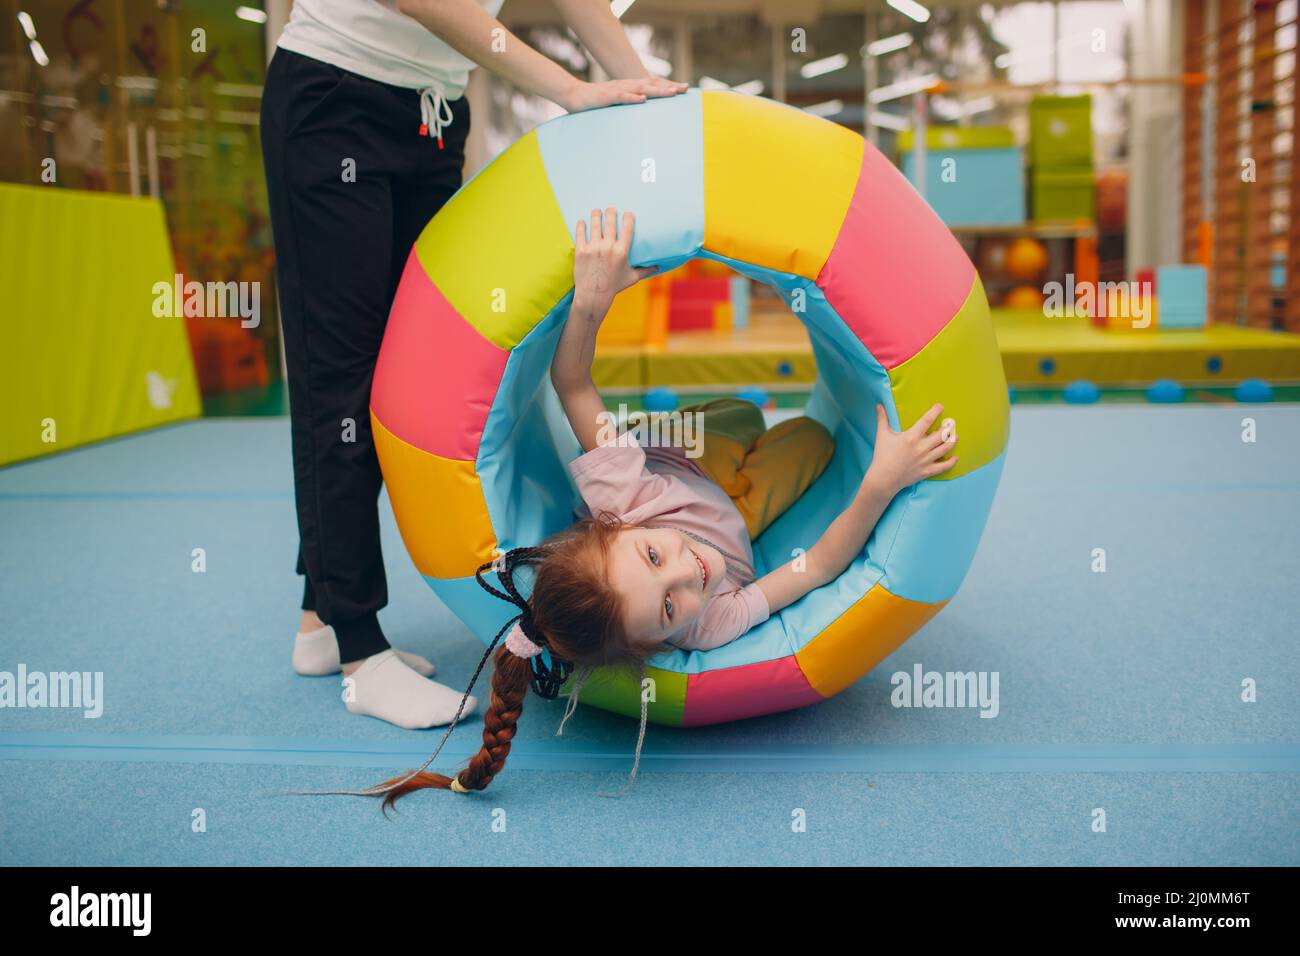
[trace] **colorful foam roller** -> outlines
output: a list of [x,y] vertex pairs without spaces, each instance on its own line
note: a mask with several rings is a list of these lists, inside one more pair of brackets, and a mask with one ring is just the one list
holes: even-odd
[[[860,135],[792,107],[734,93],[691,90],[680,96],[562,116],[526,135],[464,185],[429,224],[414,248],[392,310],[375,375],[371,409],[376,446],[402,536],[420,572],[447,606],[484,642],[511,616],[511,607],[482,591],[472,575],[496,550],[534,544],[571,523],[577,498],[566,465],[582,452],[549,384],[548,368],[572,299],[573,226],[596,208],[613,206],[637,215],[631,262],[667,271],[696,257],[714,259],[773,287],[807,326],[819,375],[806,413],[826,424],[836,438],[836,455],[815,484],[755,541],[755,564],[762,574],[810,547],[855,495],[875,445],[875,404],[883,404],[894,428],[909,424],[936,400],[959,423],[959,466],[913,487],[893,500],[864,549],[844,573],[728,645],[705,652],[671,651],[650,660],[650,720],[679,727],[710,724],[808,706],[841,691],[883,660],[936,614],[957,591],[973,559],[1001,474],[1009,428],[1008,393],[983,287],[960,245],[898,171]],[[582,690],[582,702],[636,717],[642,691],[623,671],[599,671]]]

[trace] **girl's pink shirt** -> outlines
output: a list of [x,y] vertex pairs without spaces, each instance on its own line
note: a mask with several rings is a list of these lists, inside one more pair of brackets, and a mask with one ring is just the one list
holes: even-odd
[[[646,526],[678,526],[699,535],[753,566],[753,550],[744,519],[727,494],[691,460],[680,446],[643,447],[627,432],[614,443],[602,445],[573,460],[569,466],[580,494],[593,516],[607,510],[628,523]],[[737,581],[728,573],[692,625],[668,639],[669,644],[688,650],[707,650],[727,643],[769,618],[769,603],[758,584]]]

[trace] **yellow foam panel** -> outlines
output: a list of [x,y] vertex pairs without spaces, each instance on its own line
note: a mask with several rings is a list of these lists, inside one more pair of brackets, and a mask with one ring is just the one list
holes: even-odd
[[854,192],[862,164],[865,142],[859,134],[791,107],[753,96],[721,91],[705,91],[703,97],[705,204],[704,248],[719,255],[815,280],[830,254]]
[[433,282],[456,310],[488,340],[509,351],[572,289],[573,244],[545,170],[534,130],[517,141],[477,175],[474,187],[458,191],[427,226],[415,244],[418,258]]
[[983,288],[977,275],[968,298],[959,311],[921,351],[889,372],[901,427],[908,428],[937,401],[945,407],[940,418],[954,418],[958,439],[955,452],[959,462],[937,478],[947,480],[963,475],[995,459],[1005,447],[1009,428],[1009,403],[1003,367]]
[[915,602],[897,596],[877,584],[795,655],[799,666],[813,688],[828,697],[838,693],[856,681],[896,649],[934,616],[948,602],[934,603]]
[[385,428],[372,411],[370,417],[375,444],[391,503],[406,547],[421,575],[439,578],[471,577],[483,563],[492,560],[497,541],[492,529],[487,507],[473,462],[447,459],[426,452],[403,441]]

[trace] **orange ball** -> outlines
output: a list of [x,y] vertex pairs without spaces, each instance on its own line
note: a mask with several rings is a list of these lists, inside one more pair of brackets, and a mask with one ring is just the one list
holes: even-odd
[[1032,279],[1040,275],[1047,266],[1048,258],[1046,250],[1042,244],[1034,239],[1022,237],[1011,243],[1006,255],[1006,270],[1013,278]]
[[1017,286],[1008,292],[1003,302],[1004,307],[1010,309],[1041,309],[1044,299],[1042,291],[1032,286]]

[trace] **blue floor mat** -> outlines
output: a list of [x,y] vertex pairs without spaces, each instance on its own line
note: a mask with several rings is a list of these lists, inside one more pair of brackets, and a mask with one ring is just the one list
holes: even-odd
[[[0,863],[427,862],[426,851],[483,862],[535,862],[1299,863],[1300,702],[1294,636],[1300,606],[1300,409],[1292,406],[1016,407],[1005,475],[978,555],[961,592],[931,624],[851,689],[815,707],[714,728],[649,728],[640,778],[624,800],[601,799],[630,769],[636,722],[582,706],[557,739],[562,703],[527,700],[513,760],[488,792],[459,802],[441,792],[407,799],[396,824],[383,823],[371,801],[342,797],[257,797],[259,789],[363,786],[423,761],[442,731],[405,731],[343,710],[337,678],[298,678],[288,664],[302,579],[293,574],[296,543],[287,419],[207,420],[143,433],[0,471],[0,600],[10,613],[0,638],[0,670],[103,672],[103,715],[48,708],[0,708],[0,796],[4,805]],[[427,588],[408,561],[386,500],[380,501],[391,604],[379,616],[393,644],[434,658],[442,681],[463,687],[483,649]],[[998,715],[983,719],[977,709],[900,708],[891,705],[891,674],[923,670],[998,673]],[[205,801],[239,818],[220,832],[190,835],[189,810]],[[438,767],[453,768],[478,741],[478,717],[456,730]],[[531,838],[493,839],[488,810],[502,805]],[[339,835],[383,834],[378,843],[348,848],[306,820],[327,819]],[[808,834],[790,834],[790,814],[808,809]],[[1104,806],[1110,829],[1092,834],[1089,814]],[[1241,442],[1241,419],[1255,418],[1258,441]],[[206,573],[191,571],[195,547],[205,550]],[[1093,573],[1095,548],[1105,548],[1106,573]],[[1257,685],[1257,701],[1242,702],[1243,680]]]

